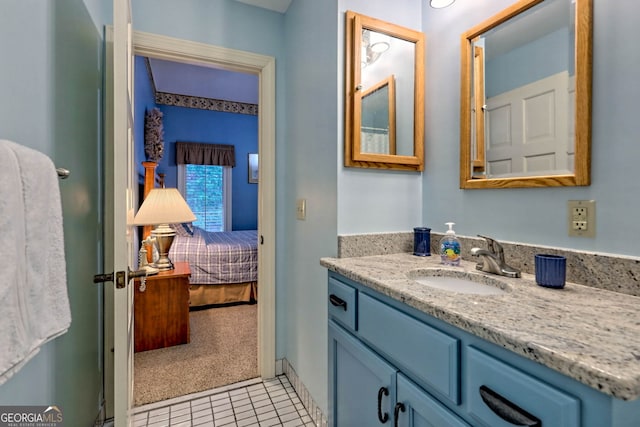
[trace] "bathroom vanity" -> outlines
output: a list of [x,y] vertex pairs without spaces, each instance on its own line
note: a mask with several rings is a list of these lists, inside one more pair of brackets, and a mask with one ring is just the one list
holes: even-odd
[[[555,427],[628,427],[640,425],[640,298],[569,283],[561,291],[536,286],[532,275],[511,279],[475,272],[475,263],[463,261],[460,267],[442,268],[437,257],[422,258],[402,253],[390,255],[344,258],[323,258],[320,263],[328,269],[329,359],[329,424],[338,427],[387,425],[410,426],[469,426],[504,427],[517,425]],[[469,276],[478,281],[501,287],[504,292],[498,295],[465,294],[431,287],[415,280],[421,274]]]

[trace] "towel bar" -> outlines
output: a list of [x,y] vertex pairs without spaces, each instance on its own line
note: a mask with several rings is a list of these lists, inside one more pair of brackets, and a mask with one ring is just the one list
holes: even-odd
[[56,170],[59,178],[64,179],[68,178],[70,174],[70,171],[66,169],[62,168],[57,168]]

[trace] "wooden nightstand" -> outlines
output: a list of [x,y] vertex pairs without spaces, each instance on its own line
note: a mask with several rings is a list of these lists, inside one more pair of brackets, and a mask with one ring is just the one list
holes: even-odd
[[138,352],[188,343],[190,339],[189,318],[189,282],[190,270],[188,262],[176,262],[173,270],[162,271],[156,275],[146,277],[146,291],[140,292],[140,279],[135,279],[134,312],[134,351]]

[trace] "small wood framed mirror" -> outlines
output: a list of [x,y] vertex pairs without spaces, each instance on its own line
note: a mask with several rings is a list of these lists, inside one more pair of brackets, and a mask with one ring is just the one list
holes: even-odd
[[424,37],[423,33],[353,12],[346,11],[345,104],[345,166],[354,167],[422,171],[424,163]]

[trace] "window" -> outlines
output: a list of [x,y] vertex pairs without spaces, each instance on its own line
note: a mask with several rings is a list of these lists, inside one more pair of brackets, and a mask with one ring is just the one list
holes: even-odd
[[231,230],[231,167],[210,165],[178,164],[178,187],[197,219],[192,224],[208,231],[226,231]]

